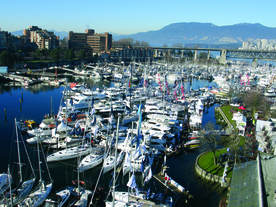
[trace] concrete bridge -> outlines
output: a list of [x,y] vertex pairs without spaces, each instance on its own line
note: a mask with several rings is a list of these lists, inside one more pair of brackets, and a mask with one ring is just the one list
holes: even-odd
[[[215,51],[220,52],[220,63],[225,64],[227,60],[227,58],[235,58],[248,59],[252,59],[253,61],[253,66],[255,63],[255,67],[257,64],[257,60],[261,59],[270,60],[276,60],[276,51],[256,50],[235,49],[231,49],[213,48],[200,48],[180,47],[148,47],[148,49],[150,49],[154,50],[155,57],[157,57],[159,51],[165,51],[169,56],[171,55],[171,51],[181,51],[181,58],[185,57],[184,56],[184,51],[186,51],[190,50],[195,52],[194,59],[195,60],[197,59],[198,55],[198,51],[201,51],[208,52],[207,59],[211,58],[210,57],[210,52]],[[144,48],[146,47],[140,46],[135,46],[132,48]]]

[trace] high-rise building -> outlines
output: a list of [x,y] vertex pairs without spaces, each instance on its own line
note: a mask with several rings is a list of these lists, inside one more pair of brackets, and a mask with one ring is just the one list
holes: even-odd
[[68,41],[68,47],[70,48],[74,48],[75,50],[79,50],[83,49],[87,51],[88,50],[93,50],[94,53],[103,52],[101,51],[106,51],[112,47],[112,35],[106,32],[107,33],[101,34],[96,34],[94,30],[92,29],[88,29],[83,33],[75,33],[72,31],[69,32]]
[[42,29],[36,26],[31,26],[27,29],[24,29],[23,31],[23,35],[26,36],[27,43],[36,43],[38,49],[54,49],[58,47],[59,45],[59,37],[57,36],[52,32],[46,30],[42,30]]
[[261,39],[261,49],[266,49],[268,42],[268,40],[266,39]]

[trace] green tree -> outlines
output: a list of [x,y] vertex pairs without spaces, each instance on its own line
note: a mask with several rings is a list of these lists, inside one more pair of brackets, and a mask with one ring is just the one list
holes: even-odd
[[207,55],[209,55],[205,52],[200,52],[198,58],[201,59],[207,59]]
[[0,55],[0,64],[3,66],[11,66],[12,60],[12,58],[9,52],[7,51],[3,51]]
[[71,60],[75,58],[75,53],[73,48],[71,48],[68,52],[68,54],[67,59]]
[[56,48],[50,52],[50,55],[51,59],[55,60],[53,61],[58,61],[60,58],[60,53],[59,48]]
[[40,59],[43,55],[43,53],[40,49],[36,49],[35,53],[35,57],[36,59]]
[[81,49],[79,52],[78,57],[79,55],[79,59],[85,59],[86,58],[86,54],[84,50],[85,49]]

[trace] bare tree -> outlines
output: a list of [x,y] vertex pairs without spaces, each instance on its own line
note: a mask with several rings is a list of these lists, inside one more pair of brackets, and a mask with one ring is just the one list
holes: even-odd
[[246,94],[243,99],[244,102],[246,106],[251,108],[252,114],[252,118],[254,118],[256,112],[260,110],[262,110],[264,113],[268,111],[269,109],[269,104],[267,100],[263,95],[263,94],[255,90],[247,93]]
[[215,154],[217,150],[218,146],[221,142],[220,140],[221,134],[216,130],[215,129],[215,124],[211,122],[208,122],[205,126],[204,130],[201,130],[200,134],[202,146],[204,147],[204,151],[212,151],[214,160],[214,165],[217,165],[217,162]]

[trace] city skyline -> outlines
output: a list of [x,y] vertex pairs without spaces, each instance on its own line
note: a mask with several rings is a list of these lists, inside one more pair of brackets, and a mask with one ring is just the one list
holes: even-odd
[[83,0],[79,2],[75,1],[66,1],[62,0],[56,1],[51,0],[39,2],[31,0],[26,1],[13,0],[2,2],[2,16],[5,20],[0,23],[1,30],[12,32],[21,30],[27,28],[32,25],[38,26],[43,29],[70,32],[68,31],[83,32],[87,29],[93,29],[99,33],[107,32],[117,34],[134,34],[140,32],[156,31],[170,24],[180,22],[192,22],[213,23],[214,25],[221,26],[245,23],[259,23],[268,27],[276,27],[276,24],[271,17],[272,9],[276,7],[276,2],[270,1],[263,1],[262,4],[255,0],[250,1],[250,4],[244,1],[217,1],[219,0],[207,1],[199,0],[186,2],[178,0],[166,1],[162,0],[156,1],[147,1],[143,0],[137,1],[131,1],[121,0],[117,1],[107,0],[103,2]]

